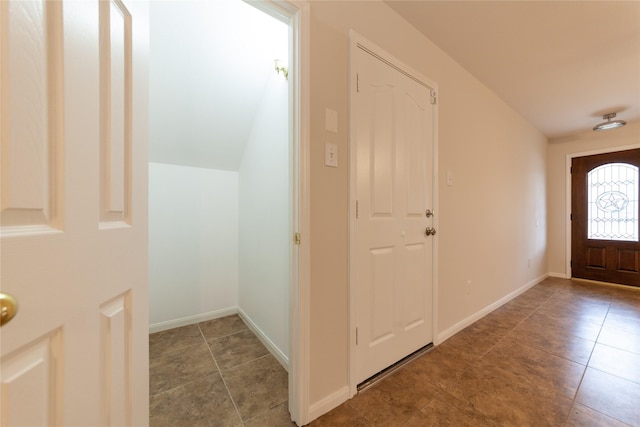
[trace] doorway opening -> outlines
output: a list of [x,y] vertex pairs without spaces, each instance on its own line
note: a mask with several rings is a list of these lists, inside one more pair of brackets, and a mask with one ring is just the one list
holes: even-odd
[[308,214],[305,209],[307,143],[301,130],[306,122],[301,73],[301,46],[307,42],[301,29],[309,12],[283,2],[248,2],[230,0],[226,1],[151,2],[150,7],[151,56],[150,60],[149,275],[150,333],[238,313],[289,374],[289,407],[294,420],[304,416],[305,396],[300,397],[300,362],[297,337],[305,322],[299,322],[299,287],[308,273],[306,265],[307,242],[294,246],[295,237],[308,228]]
[[627,150],[572,158],[571,170],[571,276],[577,278],[629,285],[640,286],[640,251],[638,230],[640,213],[640,149]]

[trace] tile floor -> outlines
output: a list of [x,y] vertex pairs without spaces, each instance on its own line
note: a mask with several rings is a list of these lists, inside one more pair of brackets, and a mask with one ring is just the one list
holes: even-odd
[[284,369],[247,327],[239,317],[235,315],[152,334],[149,339],[150,363],[150,426],[155,427],[243,426],[247,427],[268,426],[295,426],[290,420],[288,409],[288,376]]
[[417,359],[392,376],[311,423],[312,427],[331,426],[573,426],[640,426],[640,289],[599,285],[549,278],[460,332],[430,352]]
[[[549,278],[473,324],[384,380],[311,423],[311,427],[334,426],[633,426],[640,426],[640,289],[606,286]],[[287,410],[287,374],[236,315],[226,318],[150,335],[151,373],[151,426],[291,426]]]

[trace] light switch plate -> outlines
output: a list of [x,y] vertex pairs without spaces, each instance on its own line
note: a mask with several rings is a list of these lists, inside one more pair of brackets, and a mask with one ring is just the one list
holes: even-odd
[[326,130],[331,132],[336,133],[338,132],[338,114],[336,111],[326,107],[325,112],[325,128]]
[[338,167],[338,161],[337,157],[338,155],[338,151],[337,144],[331,143],[325,143],[325,166],[332,167]]

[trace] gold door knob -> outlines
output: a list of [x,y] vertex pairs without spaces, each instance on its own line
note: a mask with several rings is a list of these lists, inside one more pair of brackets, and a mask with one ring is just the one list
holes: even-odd
[[13,296],[4,293],[0,293],[0,326],[3,326],[14,318],[18,310],[18,306],[17,302]]

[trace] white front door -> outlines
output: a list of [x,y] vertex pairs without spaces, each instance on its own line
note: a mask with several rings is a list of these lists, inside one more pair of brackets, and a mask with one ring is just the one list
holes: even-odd
[[355,50],[356,60],[357,86],[354,94],[353,121],[356,148],[355,155],[355,188],[356,210],[353,259],[355,285],[357,341],[356,350],[356,379],[359,383],[422,347],[432,342],[433,237],[425,234],[426,227],[433,227],[433,216],[426,217],[427,209],[433,210],[433,185],[434,107],[431,103],[431,88],[391,64],[376,57],[359,46]]
[[147,12],[145,3],[129,1],[37,1],[12,0],[0,2],[1,69],[1,292],[12,295],[19,303],[18,315],[0,328],[1,350],[1,426],[81,425],[126,426],[148,424],[147,209],[146,113],[147,103]]

